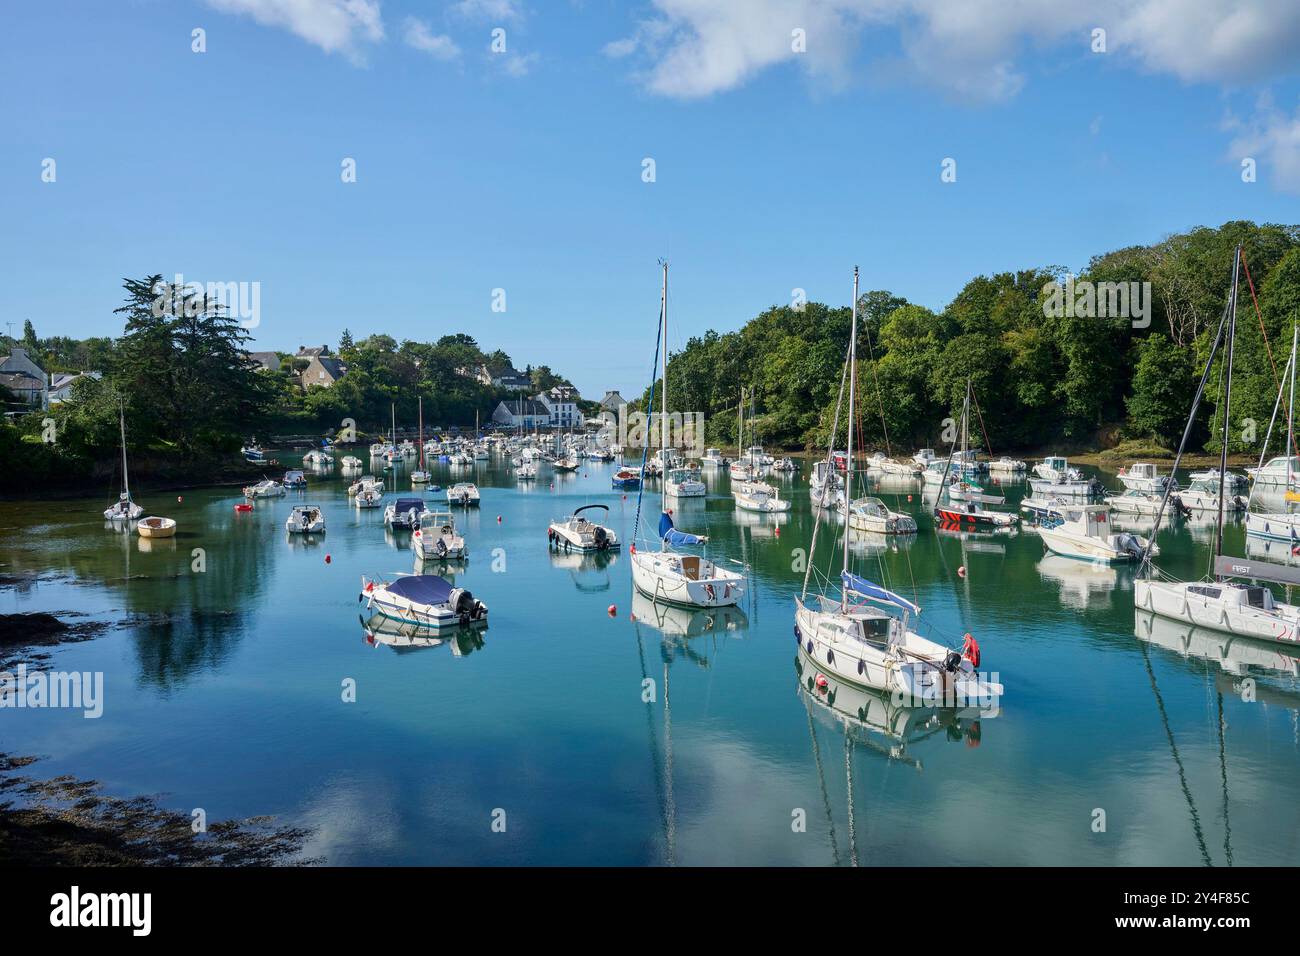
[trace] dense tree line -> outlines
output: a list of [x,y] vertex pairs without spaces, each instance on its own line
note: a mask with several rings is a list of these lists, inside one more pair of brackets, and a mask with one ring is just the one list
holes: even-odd
[[[0,342],[0,352],[18,344],[49,372],[95,369],[104,377],[77,379],[69,400],[0,424],[0,455],[15,465],[6,472],[23,483],[76,481],[117,459],[120,410],[125,416],[132,454],[201,466],[236,452],[246,438],[280,433],[333,434],[349,419],[361,433],[381,433],[388,428],[394,404],[399,426],[414,426],[421,396],[427,426],[472,426],[477,416],[486,425],[498,401],[518,396],[461,374],[461,370],[511,365],[510,357],[501,351],[485,353],[469,334],[446,335],[433,343],[402,341],[380,334],[357,341],[344,329],[336,357],[347,365],[347,373],[330,387],[301,387],[296,377],[308,360],[284,354],[278,369],[265,369],[248,358],[250,333],[225,308],[194,287],[173,287],[155,275],[124,281],[125,302],[114,311],[125,323],[119,338],[39,338],[29,320],[20,340]],[[533,390],[571,384],[545,366],[529,367]],[[7,409],[16,407],[16,396],[0,395]]]
[[[1290,346],[1292,325],[1300,314],[1300,227],[1231,222],[1217,228],[1198,228],[1151,245],[1127,248],[1097,256],[1071,281],[1059,266],[974,277],[943,310],[935,311],[885,291],[866,292],[859,301],[859,433],[868,445],[895,451],[944,446],[945,420],[957,416],[968,376],[972,378],[980,412],[976,434],[986,430],[992,450],[1096,449],[1122,439],[1152,440],[1169,447],[1180,439],[1195,387],[1228,296],[1236,246],[1241,243],[1249,276],[1242,272],[1234,382],[1232,451],[1257,451],[1264,436]],[[826,442],[839,388],[850,324],[850,308],[808,303],[801,308],[774,305],[735,332],[695,336],[669,361],[670,405],[677,411],[704,411],[709,444],[735,445],[740,387],[753,397],[755,438],[773,445],[814,447]],[[1084,289],[1086,283],[1150,283],[1149,309],[1142,317],[1089,317],[1054,308],[1049,283]],[[1197,447],[1216,448],[1212,427],[1220,391],[1209,388],[1194,437]]]

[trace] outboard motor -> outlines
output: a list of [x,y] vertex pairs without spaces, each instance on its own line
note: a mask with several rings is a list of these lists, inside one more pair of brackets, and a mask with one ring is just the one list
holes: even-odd
[[1177,514],[1186,519],[1192,516],[1191,509],[1186,506],[1182,501],[1180,496],[1174,495],[1169,499]]
[[461,623],[466,623],[474,617],[477,603],[469,590],[462,588],[453,588],[448,599],[448,604]]
[[955,651],[951,651],[946,656],[943,663],[943,669],[951,673],[954,673],[959,670],[961,661],[961,655]]
[[594,532],[594,538],[596,546],[598,550],[606,550],[609,545],[607,532],[605,528],[601,526],[597,526]]

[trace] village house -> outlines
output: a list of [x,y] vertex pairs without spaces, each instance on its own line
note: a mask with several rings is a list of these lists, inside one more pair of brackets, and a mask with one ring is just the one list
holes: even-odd
[[545,408],[548,416],[548,423],[554,428],[580,428],[583,423],[583,418],[577,406],[578,395],[575,388],[567,386],[556,386],[535,396],[533,400]]
[[56,373],[51,379],[49,394],[49,401],[51,405],[68,400],[71,396],[72,387],[75,382],[83,378],[88,378],[97,380],[102,378],[102,373],[98,371],[85,371],[73,373]]
[[29,406],[43,408],[48,408],[49,377],[43,369],[31,359],[25,348],[14,346],[8,355],[0,355],[0,385],[14,395],[19,403]]
[[626,400],[621,395],[618,390],[607,390],[605,396],[600,402],[601,412],[609,412],[617,415],[620,407],[626,404]]
[[493,423],[504,429],[522,429],[526,431],[550,425],[550,412],[546,406],[537,401],[529,399],[516,399],[499,402],[492,415]]
[[301,374],[300,381],[304,389],[315,386],[324,387],[330,387],[346,374],[347,366],[340,360],[334,357],[317,355],[311,357],[310,362]]
[[251,363],[256,363],[261,370],[276,371],[280,369],[281,361],[278,353],[273,351],[262,351],[245,353],[245,358]]
[[491,367],[486,364],[481,364],[476,367],[466,367],[458,368],[457,372],[482,384],[494,387],[515,390],[530,388],[532,384],[531,379],[528,375],[510,366],[499,366]]

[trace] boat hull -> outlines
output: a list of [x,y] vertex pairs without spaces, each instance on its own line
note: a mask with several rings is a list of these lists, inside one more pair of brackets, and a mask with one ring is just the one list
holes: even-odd
[[652,599],[684,607],[723,607],[737,604],[745,592],[745,579],[737,574],[726,572],[724,577],[711,577],[703,579],[690,579],[673,571],[663,552],[637,552],[632,555],[633,582],[637,589]]
[[1188,591],[1188,583],[1137,580],[1134,587],[1134,601],[1137,609],[1211,630],[1290,645],[1300,645],[1300,629],[1296,621],[1283,619],[1265,612],[1254,613],[1226,606],[1220,602]]

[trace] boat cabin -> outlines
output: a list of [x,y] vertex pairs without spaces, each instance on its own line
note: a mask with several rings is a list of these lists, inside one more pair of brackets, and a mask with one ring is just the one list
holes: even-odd
[[1232,605],[1252,608],[1263,611],[1273,611],[1276,607],[1272,592],[1269,588],[1259,585],[1247,585],[1230,582],[1220,582],[1189,585],[1186,590],[1190,594]]

